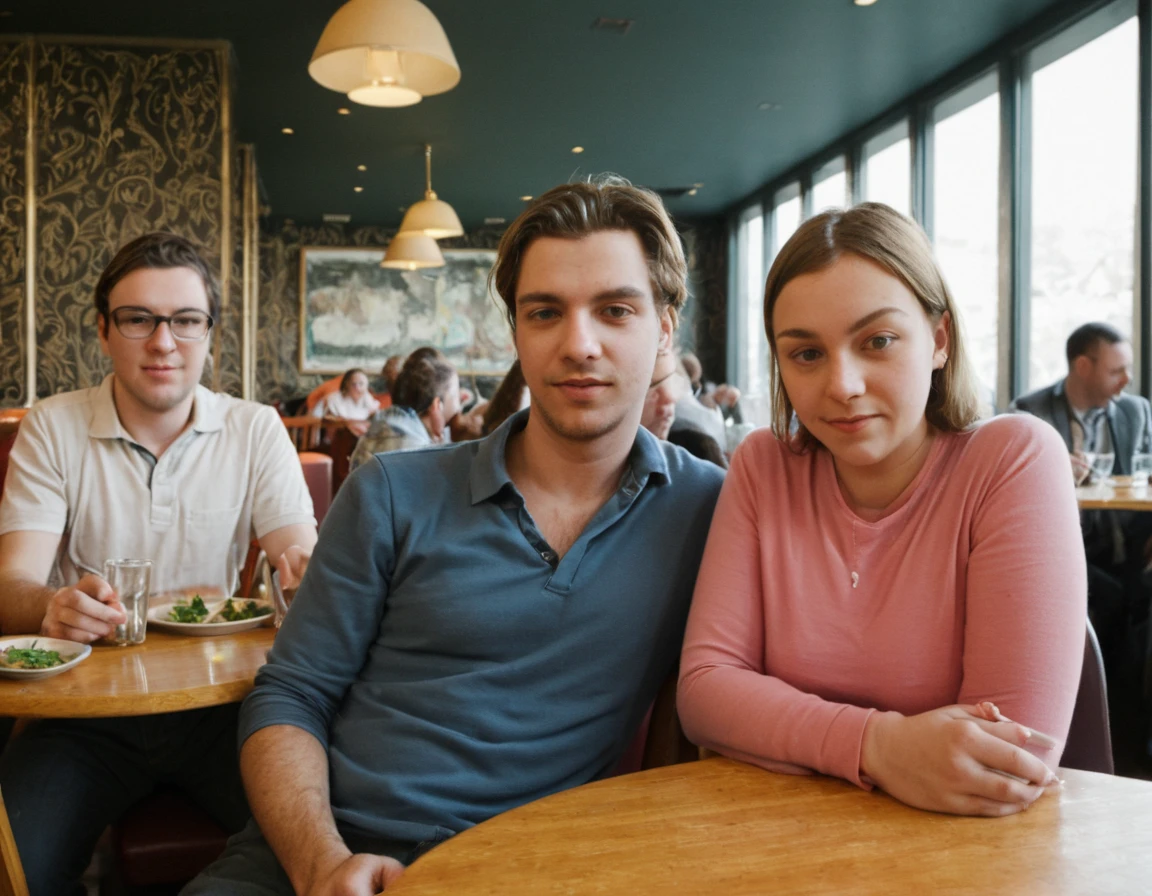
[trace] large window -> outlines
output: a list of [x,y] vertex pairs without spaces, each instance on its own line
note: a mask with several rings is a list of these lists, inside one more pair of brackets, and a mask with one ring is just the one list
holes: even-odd
[[802,208],[801,191],[799,182],[795,182],[776,192],[774,199],[773,224],[773,257],[787,241],[798,228],[802,218]]
[[998,231],[999,113],[998,79],[993,72],[938,103],[932,110],[934,159],[933,168],[933,232],[936,254],[961,315],[967,350],[980,382],[983,399],[990,405],[995,405],[999,349]]
[[1065,34],[1029,53],[1028,69],[1031,74],[1032,134],[1031,288],[1028,389],[1054,381],[1065,374],[1064,342],[1070,330],[1089,320],[1103,320],[1131,335],[1134,321],[1134,250],[1137,200],[1138,94],[1138,20],[1130,18],[1067,53]]
[[814,214],[832,207],[842,207],[848,204],[845,158],[841,156],[835,158],[818,169],[813,176],[812,197],[811,209]]
[[737,381],[740,388],[751,396],[758,396],[766,391],[767,370],[766,363],[767,344],[764,332],[762,302],[765,273],[764,264],[764,221],[761,207],[757,204],[741,214],[737,240],[737,253],[739,301],[741,327],[738,333],[738,354]]
[[911,147],[908,132],[908,124],[906,120],[879,134],[864,144],[865,169],[864,174],[864,196],[866,200],[886,203],[906,215],[911,215]]

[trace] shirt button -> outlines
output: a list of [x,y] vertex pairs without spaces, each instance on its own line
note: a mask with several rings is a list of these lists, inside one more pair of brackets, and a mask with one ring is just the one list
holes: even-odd
[[556,561],[557,557],[556,553],[551,550],[545,550],[540,553],[542,559],[546,562],[550,564],[554,563]]
[[630,498],[635,497],[638,491],[636,487],[632,485],[628,485],[623,489],[623,493],[626,497]]

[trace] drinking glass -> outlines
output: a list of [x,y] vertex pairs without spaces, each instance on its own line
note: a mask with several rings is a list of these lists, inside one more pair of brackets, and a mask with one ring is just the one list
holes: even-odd
[[1103,483],[1112,475],[1115,459],[1115,455],[1111,452],[1106,453],[1095,453],[1092,457],[1092,481],[1098,483]]
[[1135,453],[1132,459],[1132,468],[1131,483],[1134,488],[1146,487],[1149,483],[1150,473],[1152,473],[1152,454],[1146,453]]
[[152,561],[148,560],[122,559],[107,559],[103,576],[116,593],[127,617],[124,624],[116,626],[111,640],[118,646],[141,643],[145,641]]

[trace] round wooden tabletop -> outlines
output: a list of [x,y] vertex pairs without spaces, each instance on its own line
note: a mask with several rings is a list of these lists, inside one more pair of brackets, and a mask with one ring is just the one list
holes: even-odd
[[0,679],[0,716],[23,718],[75,718],[144,715],[193,709],[241,701],[252,688],[255,676],[273,642],[275,630],[268,626],[237,633],[208,637],[196,637],[149,630],[144,644],[123,647],[94,645],[92,655],[73,668],[56,676],[38,680]]
[[964,818],[914,810],[877,791],[868,793],[836,778],[774,774],[733,760],[716,758],[609,779],[564,792],[507,812],[460,834],[418,859],[388,891],[388,896],[563,894],[724,894],[728,896],[835,893],[876,894],[932,892],[1082,894],[1147,892],[1152,866],[1152,783],[1063,769],[1064,791],[1046,796],[1023,814],[1001,819]]

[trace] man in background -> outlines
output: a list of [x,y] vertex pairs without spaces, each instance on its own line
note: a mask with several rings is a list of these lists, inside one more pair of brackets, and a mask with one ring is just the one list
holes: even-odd
[[[1091,321],[1073,331],[1066,341],[1067,375],[1062,380],[1014,400],[1008,410],[1033,414],[1051,424],[1062,436],[1069,452],[1072,474],[1078,483],[1087,475],[1092,455],[1113,454],[1112,475],[1131,475],[1134,454],[1148,452],[1152,443],[1152,407],[1146,398],[1123,392],[1131,380],[1133,355],[1130,340],[1109,324]],[[1141,581],[1141,571],[1146,563],[1152,523],[1147,514],[1107,511],[1089,511],[1082,514],[1089,579],[1089,606],[1110,673],[1115,677],[1125,673],[1125,643],[1129,630],[1147,614],[1148,594]]]

